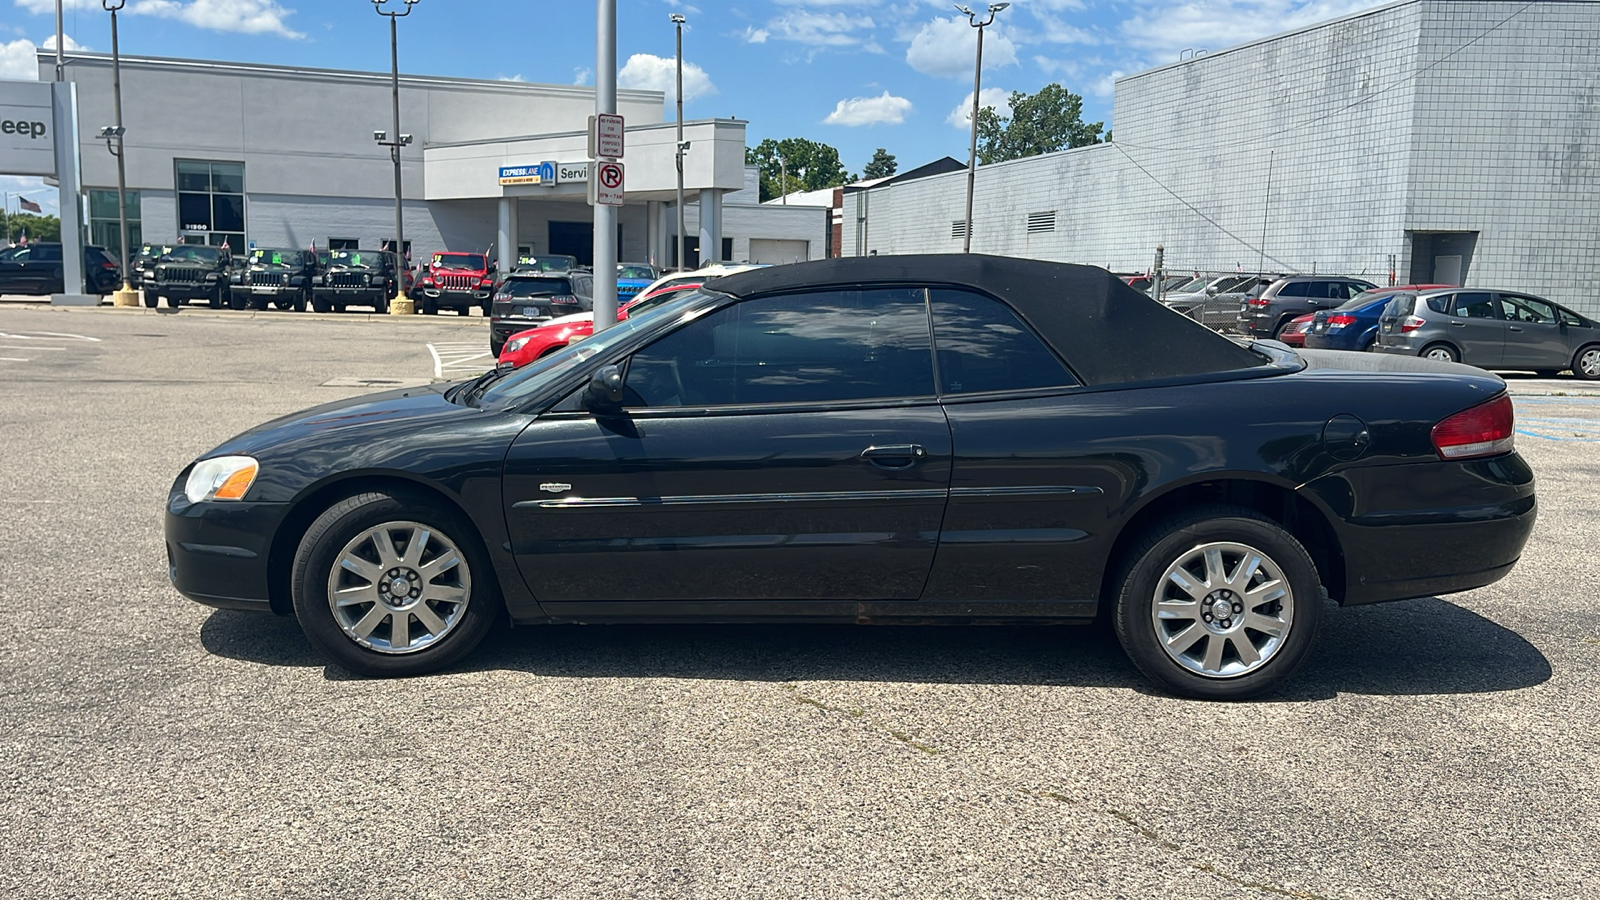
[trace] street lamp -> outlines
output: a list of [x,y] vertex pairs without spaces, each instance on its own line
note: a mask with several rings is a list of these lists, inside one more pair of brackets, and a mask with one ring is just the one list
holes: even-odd
[[677,225],[676,242],[676,260],[679,271],[687,268],[685,261],[684,155],[689,146],[683,135],[682,28],[687,19],[681,14],[673,13],[668,17],[676,29],[676,74],[677,96],[676,156],[677,179],[676,192]]
[[988,4],[986,18],[980,22],[972,10],[963,5],[957,4],[956,9],[968,16],[970,25],[978,29],[977,52],[976,60],[967,185],[965,225],[963,239],[963,253],[970,252],[971,239],[973,228],[973,200],[977,160],[976,153],[978,117],[980,105],[983,29],[993,23],[996,15],[1011,4],[1005,2]]
[[120,236],[119,242],[122,284],[113,301],[117,306],[138,306],[138,300],[131,288],[130,278],[129,236],[126,212],[126,171],[124,153],[124,133],[120,80],[120,57],[117,12],[124,7],[126,0],[101,0],[103,8],[110,13],[113,65],[114,125],[103,128],[99,135],[106,140],[108,151],[117,159],[118,179],[118,201]]
[[[391,41],[392,75],[392,104],[394,141],[388,141],[384,132],[374,132],[374,137],[379,145],[390,148],[394,168],[396,236],[394,250],[398,264],[397,268],[405,270],[400,279],[400,298],[404,297],[403,289],[407,280],[404,273],[409,273],[409,258],[406,254],[403,223],[401,149],[411,143],[411,135],[401,133],[398,74],[397,33],[396,19],[410,14],[412,7],[420,0],[401,0],[404,5],[403,11],[388,11],[384,9],[389,0],[372,0],[376,12],[389,18]],[[396,303],[390,312],[402,312],[405,305]]]

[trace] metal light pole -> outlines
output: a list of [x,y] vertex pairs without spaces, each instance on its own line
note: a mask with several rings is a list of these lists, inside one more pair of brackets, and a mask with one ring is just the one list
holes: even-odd
[[[388,141],[384,132],[374,132],[378,144],[390,148],[394,168],[396,236],[394,250],[398,262],[397,271],[401,279],[396,300],[406,300],[404,288],[409,267],[409,259],[405,251],[406,244],[404,238],[401,148],[411,143],[411,135],[401,133],[400,126],[397,38],[396,19],[409,15],[413,6],[420,0],[402,0],[405,10],[396,12],[383,9],[390,0],[372,0],[376,12],[389,18],[391,40],[393,133],[396,140]],[[405,314],[413,311],[407,303],[398,302],[391,305],[390,313]]]
[[[618,207],[599,203],[597,195],[593,210],[593,246],[592,291],[593,332],[597,334],[617,323]],[[595,74],[595,141],[596,159],[591,162],[591,178],[597,178],[600,165],[598,131],[599,115],[614,115],[617,111],[616,16],[616,0],[596,0],[597,34]],[[598,189],[598,183],[591,183],[592,188]]]
[[677,225],[676,240],[676,256],[677,268],[681,270],[686,268],[685,256],[684,161],[684,153],[687,148],[683,135],[682,28],[686,20],[683,15],[675,13],[669,16],[670,21],[675,24],[676,36],[677,123],[676,140],[677,191],[676,196]]
[[969,253],[973,228],[973,202],[977,159],[976,155],[978,116],[980,107],[982,53],[984,28],[993,23],[996,14],[1008,7],[1009,3],[990,3],[987,8],[987,18],[979,22],[975,13],[965,6],[957,4],[956,8],[969,17],[969,24],[978,29],[977,52],[976,58],[967,186],[965,223],[963,239],[963,253]]
[[101,0],[103,8],[110,13],[113,68],[114,126],[101,132],[106,136],[108,149],[117,159],[120,239],[121,288],[112,299],[115,306],[139,306],[139,298],[132,288],[129,280],[130,272],[129,236],[126,212],[126,178],[124,134],[120,78],[120,56],[117,12],[125,5],[126,0]]

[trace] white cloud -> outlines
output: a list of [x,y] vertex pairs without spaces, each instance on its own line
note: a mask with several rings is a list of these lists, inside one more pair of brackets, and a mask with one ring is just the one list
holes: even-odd
[[1119,69],[1110,72],[1095,80],[1089,88],[1089,93],[1099,98],[1113,98],[1115,91],[1115,82],[1126,75],[1127,73]]
[[771,34],[768,30],[748,26],[743,36],[746,42],[754,44],[761,44],[766,42]]
[[1043,42],[1061,44],[1099,44],[1101,39],[1091,31],[1069,24],[1060,17],[1047,12],[1035,11],[1034,15],[1040,27],[1038,31],[1030,34]]
[[593,69],[586,67],[579,67],[574,69],[573,85],[583,86],[591,83],[593,76]]
[[[16,5],[29,12],[36,14],[53,14],[56,6],[56,0],[15,0]],[[104,11],[99,0],[63,0],[65,10],[90,10],[103,13]]]
[[838,47],[851,46],[862,43],[864,39],[855,32],[874,28],[873,18],[845,13],[817,13],[806,10],[800,10],[774,18],[761,33],[767,36],[817,47]]
[[[668,102],[676,102],[676,59],[640,53],[631,55],[618,74],[617,83],[620,88],[663,91]],[[683,65],[684,99],[689,100],[718,93],[717,89],[703,68],[686,60]]]
[[1373,0],[1157,0],[1140,4],[1140,10],[1122,22],[1119,28],[1125,43],[1158,54],[1157,64],[1176,62],[1179,51],[1187,48],[1218,50],[1270,35],[1339,17],[1370,8]]
[[[1004,89],[991,87],[982,89],[980,97],[981,107],[993,107],[1000,118],[1005,119],[1011,117],[1010,92]],[[970,129],[973,98],[972,92],[969,91],[961,102],[950,113],[946,118],[947,123],[964,131]]]
[[[90,50],[90,48],[77,42],[70,34],[63,34],[64,40],[65,50],[69,52]],[[56,44],[56,37],[52,34],[46,38],[40,46],[40,49],[54,51]]]
[[303,34],[288,27],[284,19],[294,12],[271,0],[161,0],[141,0],[128,8],[128,12],[178,20],[199,28],[218,31],[252,34],[274,34],[293,39],[304,38]]
[[24,38],[6,43],[0,43],[0,78],[16,80],[38,80],[38,67],[36,57],[37,48],[31,41]]
[[[952,17],[945,19],[936,19],[925,24],[911,40],[906,56],[906,62],[918,71],[928,75],[972,77],[976,48],[976,31],[965,18]],[[1015,44],[999,26],[987,27],[984,43],[984,63],[986,69],[1015,64],[1017,60]]]
[[520,73],[508,75],[498,75],[496,80],[522,83],[527,81]]
[[839,101],[834,111],[823,120],[823,124],[850,126],[882,124],[900,124],[913,107],[909,99],[892,96],[886,89],[880,97],[859,97]]

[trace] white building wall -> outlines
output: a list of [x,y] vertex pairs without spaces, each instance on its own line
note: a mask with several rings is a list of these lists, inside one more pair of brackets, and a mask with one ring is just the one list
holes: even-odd
[[[1118,82],[1113,143],[981,167],[976,180],[972,250],[1143,270],[1163,243],[1169,269],[1323,272],[1386,280],[1392,255],[1399,280],[1409,279],[1414,231],[1479,231],[1466,282],[1528,289],[1589,313],[1600,314],[1599,184],[1596,141],[1600,133],[1600,3],[1551,0],[1411,0],[1131,76]],[[963,218],[965,173],[952,173],[844,195],[843,255],[960,251],[952,226]],[[1028,235],[1027,214],[1055,210],[1055,231]]]

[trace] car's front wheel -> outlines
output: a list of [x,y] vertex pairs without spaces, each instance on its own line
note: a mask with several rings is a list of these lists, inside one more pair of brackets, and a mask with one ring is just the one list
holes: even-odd
[[1425,348],[1420,355],[1424,358],[1442,362],[1459,362],[1459,356],[1453,348],[1445,344],[1433,344]]
[[366,493],[338,502],[313,522],[300,543],[293,566],[292,593],[295,614],[308,638],[343,667],[367,676],[406,676],[435,671],[457,661],[479,645],[497,617],[501,604],[495,577],[471,525],[458,513],[401,493]]
[[1575,357],[1572,370],[1577,377],[1588,380],[1600,380],[1600,343],[1582,348]]
[[1314,564],[1301,544],[1280,526],[1250,509],[1206,506],[1169,519],[1147,532],[1128,556],[1113,614],[1115,630],[1129,657],[1142,672],[1175,693],[1203,699],[1241,701],[1275,687],[1302,663],[1312,645],[1325,595]]

